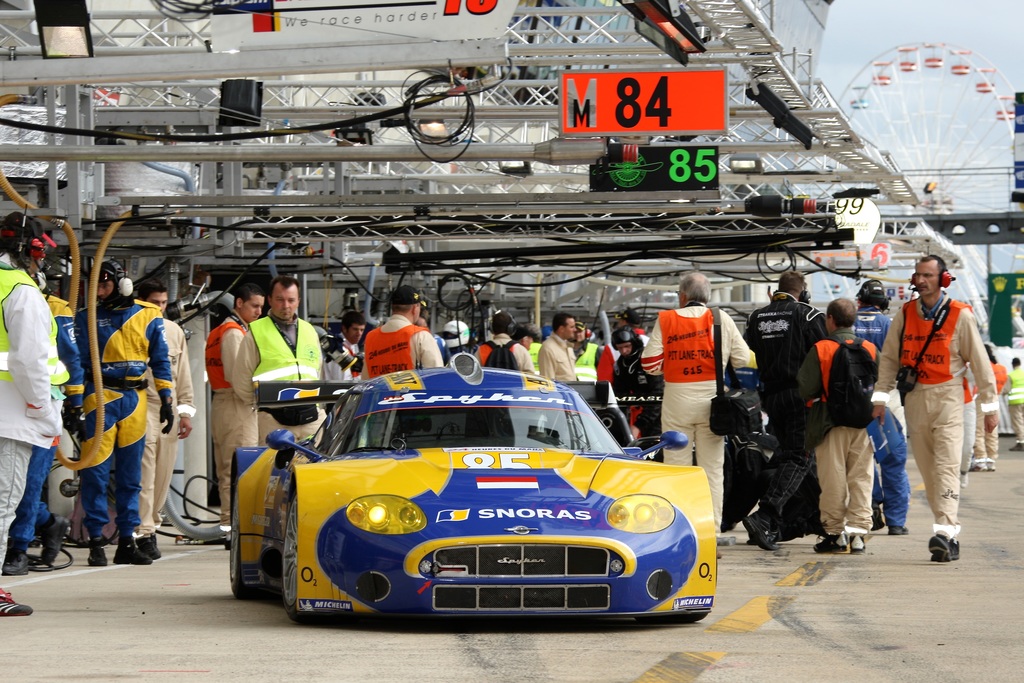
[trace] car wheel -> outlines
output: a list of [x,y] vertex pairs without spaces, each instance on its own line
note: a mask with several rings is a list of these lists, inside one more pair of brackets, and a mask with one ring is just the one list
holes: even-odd
[[282,590],[282,599],[285,610],[291,620],[301,623],[312,621],[312,615],[300,612],[298,606],[298,583],[299,579],[298,558],[298,510],[297,500],[293,497],[288,509],[283,551]]
[[244,600],[252,599],[260,596],[260,591],[244,584],[242,577],[242,569],[239,515],[238,495],[233,495],[231,505],[231,521],[229,563],[229,573],[232,592],[237,599]]

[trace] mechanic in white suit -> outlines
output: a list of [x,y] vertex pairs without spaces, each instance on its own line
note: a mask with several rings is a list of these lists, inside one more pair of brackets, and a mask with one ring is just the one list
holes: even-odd
[[[710,282],[701,272],[689,272],[681,278],[679,294],[681,308],[661,312],[642,355],[642,369],[650,375],[664,375],[665,385],[662,407],[662,429],[684,432],[696,449],[696,464],[704,469],[708,477],[714,509],[716,533],[720,532],[722,519],[724,467],[724,439],[711,431],[709,426],[711,401],[717,393],[714,356],[713,313],[707,306],[711,292]],[[729,315],[720,315],[723,364],[731,362],[734,367],[751,366],[751,352]],[[691,465],[690,447],[680,450],[665,450],[664,461],[669,464]]]
[[[68,380],[69,374],[57,357],[57,326],[44,297],[33,278],[45,253],[44,236],[40,222],[16,212],[7,216],[0,227],[0,414],[3,418],[0,422],[0,548],[7,548],[9,529],[23,494],[28,466],[33,446],[50,448],[62,432],[61,412],[63,396],[58,388]],[[0,588],[0,616],[24,616],[32,613],[32,608],[15,602],[9,593]]]

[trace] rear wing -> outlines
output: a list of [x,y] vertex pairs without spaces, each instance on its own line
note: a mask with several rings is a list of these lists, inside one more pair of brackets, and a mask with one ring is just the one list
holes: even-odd
[[259,381],[254,383],[255,405],[257,409],[287,407],[333,403],[358,383],[353,381],[338,382],[322,381]]

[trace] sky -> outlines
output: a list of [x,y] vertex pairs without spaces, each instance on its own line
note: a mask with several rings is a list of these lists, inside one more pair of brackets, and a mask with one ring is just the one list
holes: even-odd
[[942,42],[971,50],[987,59],[1004,75],[1016,91],[1024,91],[1024,0],[835,0],[829,11],[817,74],[837,99],[860,70],[880,55],[905,44]]

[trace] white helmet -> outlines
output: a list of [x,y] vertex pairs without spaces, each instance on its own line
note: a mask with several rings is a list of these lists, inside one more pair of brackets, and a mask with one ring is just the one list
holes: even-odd
[[452,320],[445,324],[442,331],[441,336],[444,340],[446,345],[449,349],[467,346],[470,340],[470,331],[468,325],[461,321]]

